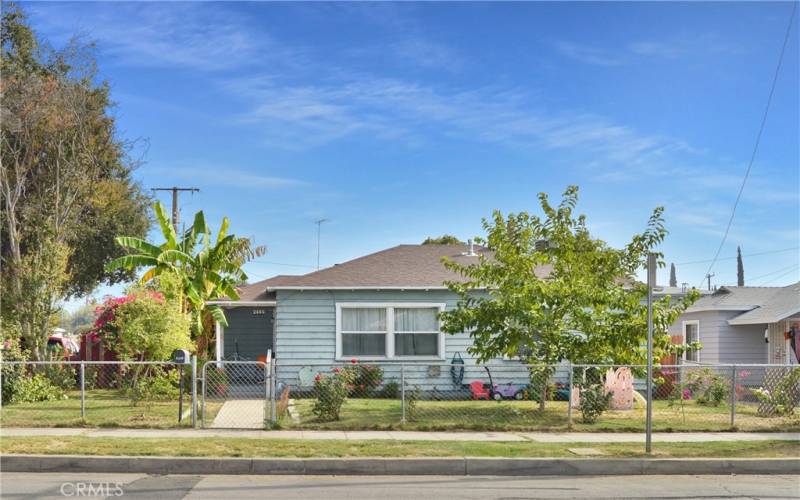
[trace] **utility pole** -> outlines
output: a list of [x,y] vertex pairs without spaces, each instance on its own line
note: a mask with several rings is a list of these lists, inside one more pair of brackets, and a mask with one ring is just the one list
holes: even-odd
[[182,191],[186,191],[192,193],[201,191],[197,188],[191,187],[190,188],[176,187],[169,188],[152,188],[152,191],[172,191],[172,222],[176,233],[178,233],[179,210],[178,209],[178,193]]
[[646,401],[646,453],[650,454],[652,451],[652,429],[653,379],[652,381],[653,371],[653,287],[656,286],[656,273],[657,263],[655,254],[649,253],[647,257],[647,366],[646,370],[647,374],[646,387],[647,398]]
[[711,278],[715,276],[715,274],[713,273],[709,273],[704,277],[707,279],[708,283],[707,288],[708,286],[708,291],[710,291],[712,290],[711,285]]
[[323,218],[315,221],[317,225],[317,262],[316,269],[319,270],[320,268],[320,246],[321,226],[324,222],[328,222],[330,219]]

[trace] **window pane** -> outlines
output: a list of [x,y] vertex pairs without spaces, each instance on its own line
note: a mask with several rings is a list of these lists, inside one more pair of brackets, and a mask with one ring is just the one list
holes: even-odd
[[439,331],[437,315],[438,313],[438,308],[395,308],[395,331],[404,332],[427,331]]
[[374,355],[381,356],[385,355],[385,348],[386,336],[379,334],[342,334],[342,356],[359,356]]
[[386,331],[386,309],[382,308],[342,308],[342,331]]
[[395,354],[398,356],[425,356],[423,355],[433,356],[438,355],[438,338],[439,334],[407,334],[395,334]]

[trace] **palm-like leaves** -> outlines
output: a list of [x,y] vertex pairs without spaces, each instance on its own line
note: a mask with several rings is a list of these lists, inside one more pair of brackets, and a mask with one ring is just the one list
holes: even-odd
[[248,280],[241,267],[246,261],[265,252],[264,247],[254,247],[249,239],[227,234],[230,223],[226,216],[223,220],[215,241],[211,244],[211,232],[201,211],[196,213],[192,226],[182,234],[180,240],[163,205],[158,202],[154,206],[155,215],[165,241],[159,246],[137,238],[127,237],[116,237],[117,243],[131,250],[131,254],[113,260],[106,266],[108,270],[120,268],[129,269],[148,267],[139,281],[146,282],[166,272],[172,272],[181,279],[185,298],[189,302],[183,306],[192,313],[196,330],[199,334],[203,331],[202,320],[206,314],[227,327],[227,322],[222,308],[206,302],[223,297],[235,300],[239,298],[235,286]]

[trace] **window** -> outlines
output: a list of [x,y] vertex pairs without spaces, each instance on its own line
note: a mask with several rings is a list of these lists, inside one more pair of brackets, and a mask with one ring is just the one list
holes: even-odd
[[340,303],[336,305],[337,315],[336,357],[341,359],[356,358],[409,359],[422,358],[442,358],[444,351],[444,338],[439,329],[438,314],[444,310],[444,304],[427,304],[407,303],[387,304],[365,303]]
[[439,329],[438,322],[438,308],[395,308],[394,312],[395,326],[395,356],[436,356],[438,352]]
[[[685,344],[690,344],[700,341],[699,332],[699,321],[695,320],[693,321],[687,321],[683,322],[683,335]],[[699,350],[693,349],[688,349],[684,355],[685,361],[699,362]]]
[[386,309],[370,308],[341,308],[341,352],[343,356],[386,356],[386,337],[388,332],[386,318]]

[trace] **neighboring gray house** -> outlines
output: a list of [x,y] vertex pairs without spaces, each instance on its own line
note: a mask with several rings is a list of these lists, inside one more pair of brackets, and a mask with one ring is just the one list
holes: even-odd
[[702,350],[686,353],[685,361],[706,364],[773,364],[798,363],[796,356],[792,352],[790,340],[784,337],[794,327],[800,342],[800,282],[783,287],[722,287],[710,294],[703,296],[672,325],[670,332],[674,339],[688,342],[699,341],[703,346]]
[[[239,301],[218,302],[225,306],[229,327],[218,329],[217,359],[257,359],[271,349],[275,355],[280,379],[293,378],[301,368],[358,360],[393,365],[410,364],[416,367],[417,384],[430,389],[452,390],[451,374],[444,364],[459,355],[466,363],[465,383],[486,376],[484,369],[475,367],[475,359],[467,352],[471,341],[467,333],[451,335],[439,332],[438,312],[456,307],[458,296],[445,287],[444,281],[463,279],[442,266],[442,256],[461,263],[477,262],[479,253],[487,253],[483,248],[460,245],[401,245],[300,276],[281,275],[241,288]],[[497,359],[491,363],[495,382],[512,379],[527,382],[527,372],[518,360]]]

